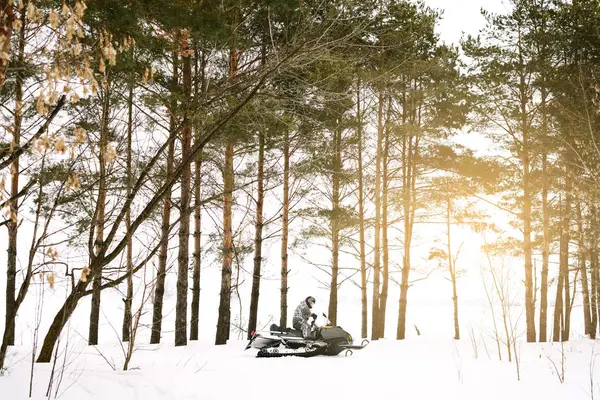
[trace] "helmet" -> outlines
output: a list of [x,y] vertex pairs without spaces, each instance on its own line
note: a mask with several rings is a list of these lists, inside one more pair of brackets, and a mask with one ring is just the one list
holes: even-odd
[[316,299],[312,296],[308,296],[305,301],[309,308],[312,308],[316,302]]

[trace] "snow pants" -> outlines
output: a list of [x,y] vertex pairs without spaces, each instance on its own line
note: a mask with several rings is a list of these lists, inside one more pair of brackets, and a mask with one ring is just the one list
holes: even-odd
[[297,330],[301,331],[304,338],[311,338],[311,339],[315,337],[315,331],[312,326],[307,322],[309,321],[302,321],[302,323],[297,323],[293,325],[293,328]]

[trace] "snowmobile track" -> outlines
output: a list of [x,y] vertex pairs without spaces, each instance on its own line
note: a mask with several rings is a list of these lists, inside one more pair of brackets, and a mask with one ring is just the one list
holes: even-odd
[[285,351],[285,348],[283,352],[276,348],[264,348],[259,350],[255,358],[278,358],[291,356],[307,358],[317,356],[320,354],[319,350],[323,350],[316,347],[306,351]]

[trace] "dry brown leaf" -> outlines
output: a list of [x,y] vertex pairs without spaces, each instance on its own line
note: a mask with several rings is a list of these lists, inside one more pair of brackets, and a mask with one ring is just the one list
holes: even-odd
[[88,266],[86,266],[82,269],[82,273],[80,279],[81,281],[86,282],[89,274],[90,272],[90,268],[89,270]]

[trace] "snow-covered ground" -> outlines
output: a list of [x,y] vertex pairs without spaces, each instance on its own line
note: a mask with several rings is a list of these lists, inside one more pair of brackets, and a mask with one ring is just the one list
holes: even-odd
[[[52,364],[33,364],[32,399],[45,399],[52,380],[51,397],[69,400],[96,399],[106,400],[153,399],[261,399],[268,398],[303,399],[316,397],[394,399],[512,400],[517,399],[569,400],[600,399],[600,343],[583,338],[577,330],[581,325],[579,308],[574,308],[572,341],[565,343],[526,344],[521,333],[517,345],[520,370],[519,381],[515,362],[508,362],[506,348],[502,348],[502,361],[498,360],[498,352],[491,328],[491,314],[485,304],[461,304],[461,341],[452,340],[451,303],[415,302],[410,305],[406,341],[387,339],[377,341],[350,356],[272,359],[257,359],[255,350],[243,351],[247,342],[233,331],[229,345],[213,346],[219,286],[207,284],[201,307],[201,341],[177,348],[173,344],[174,294],[167,291],[162,344],[148,345],[151,304],[146,306],[129,371],[123,371],[124,352],[118,339],[122,320],[121,294],[114,290],[103,292],[99,347],[86,345],[90,298],[82,301],[61,339],[54,374],[51,378]],[[16,347],[10,349],[5,376],[0,376],[0,400],[28,399],[31,370],[31,351],[36,325],[39,320],[39,347],[51,317],[68,291],[59,285],[53,290],[36,281],[20,316]],[[360,301],[355,289],[348,288],[342,293],[338,323],[360,341]],[[386,331],[387,337],[395,338],[396,301],[390,300]],[[272,309],[262,306],[261,325],[268,323]],[[34,311],[44,298],[43,311],[37,320]],[[318,303],[318,312],[326,310],[326,304]],[[218,282],[207,273],[207,282]],[[417,335],[413,325],[417,325],[422,335]],[[326,303],[324,293],[316,297]],[[476,349],[471,340],[471,333],[477,342]],[[564,366],[564,384],[560,380]]]
[[[587,339],[564,344],[565,382],[561,383],[554,365],[561,371],[561,346],[557,344],[520,344],[519,351],[521,381],[517,380],[516,364],[498,360],[494,349],[489,342],[487,351],[480,344],[477,359],[468,340],[457,342],[451,339],[441,340],[421,336],[401,342],[386,340],[371,343],[367,348],[350,356],[303,358],[257,359],[253,350],[243,351],[247,341],[234,341],[225,346],[213,346],[209,343],[193,343],[186,347],[140,345],[132,361],[132,370],[121,372],[123,356],[119,345],[101,345],[96,348],[87,346],[81,338],[72,337],[66,352],[66,359],[59,357],[51,396],[67,400],[96,399],[108,400],[135,399],[261,399],[274,397],[289,399],[323,398],[374,399],[409,399],[514,400],[519,399],[570,400],[600,398],[600,365],[592,371],[593,357],[599,358],[600,348]],[[31,354],[19,347],[11,356],[9,375],[0,378],[0,398],[14,400],[28,398]],[[33,399],[45,398],[50,378],[51,365],[35,365],[33,388]]]

